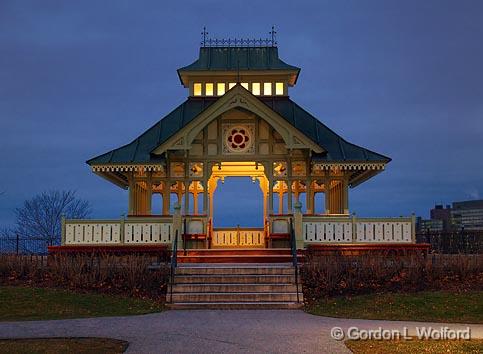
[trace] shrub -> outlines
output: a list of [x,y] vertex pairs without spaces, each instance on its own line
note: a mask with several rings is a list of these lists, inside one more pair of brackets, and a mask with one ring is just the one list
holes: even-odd
[[366,254],[354,256],[335,254],[323,254],[315,251],[307,250],[305,261],[301,269],[305,301],[310,302],[325,297],[360,294],[374,292],[393,291],[447,290],[483,289],[483,255],[426,255],[414,254],[398,255]]
[[152,257],[136,254],[121,256],[109,254],[74,254],[70,255],[42,256],[37,257],[8,255],[0,255],[0,284],[22,284],[35,286],[56,287],[66,288],[79,291],[92,291],[104,293],[120,294],[141,297],[148,297],[155,300],[163,301],[166,291],[169,269],[166,264],[161,264],[160,268],[152,270],[148,269],[152,262]]

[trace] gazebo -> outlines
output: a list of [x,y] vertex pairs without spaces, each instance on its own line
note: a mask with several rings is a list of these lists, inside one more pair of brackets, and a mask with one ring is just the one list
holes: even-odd
[[[218,249],[277,248],[288,247],[292,232],[298,249],[315,245],[331,247],[382,247],[409,246],[415,242],[414,217],[386,218],[361,218],[350,213],[349,190],[356,187],[384,170],[390,158],[347,141],[291,99],[289,94],[297,84],[300,68],[287,64],[279,58],[278,46],[272,41],[254,41],[238,42],[205,40],[199,50],[199,57],[191,64],[178,69],[179,80],[187,92],[186,100],[131,142],[88,160],[88,164],[94,173],[129,192],[125,216],[118,220],[63,220],[62,246],[51,250],[80,250],[89,247],[101,247],[106,250],[122,247],[163,246],[172,244],[177,233],[179,245],[187,249]],[[213,198],[220,181],[233,176],[248,176],[260,186],[264,225],[258,228],[218,228],[213,217],[214,207]],[[153,208],[153,198],[162,198],[162,208]]]

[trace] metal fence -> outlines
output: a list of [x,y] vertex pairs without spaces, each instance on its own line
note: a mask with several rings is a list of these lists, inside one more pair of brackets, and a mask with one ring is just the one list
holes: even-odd
[[47,247],[53,245],[57,245],[58,243],[52,240],[48,240],[44,238],[36,237],[32,237],[28,238],[18,235],[10,237],[0,237],[0,254],[37,254],[41,255],[49,253]]
[[441,232],[433,232],[435,231],[417,233],[416,236],[417,243],[429,243],[431,246],[431,252],[445,254],[483,254],[483,230],[479,231],[463,231]]

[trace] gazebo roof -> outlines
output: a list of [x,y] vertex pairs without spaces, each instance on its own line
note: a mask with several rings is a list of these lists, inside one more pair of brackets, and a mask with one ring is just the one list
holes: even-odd
[[[298,130],[318,145],[323,148],[324,152],[319,154],[315,154],[311,157],[316,161],[331,162],[377,162],[388,163],[391,159],[385,156],[348,142],[326,126],[311,114],[302,108],[288,97],[274,97],[258,98],[264,103]],[[86,161],[89,165],[126,163],[131,164],[154,163],[164,161],[164,156],[152,154],[153,150],[167,140],[174,134],[184,127],[219,98],[189,98],[184,102],[129,144],[123,146]]]
[[227,71],[232,70],[300,70],[300,68],[287,64],[278,57],[278,47],[200,47],[199,57],[196,61],[189,65],[178,69],[178,71],[217,70]]
[[295,84],[300,70],[298,67],[287,64],[279,58],[277,47],[267,46],[269,47],[200,47],[199,58],[191,64],[177,70],[179,76],[182,83],[186,84],[183,79],[184,75],[192,73],[222,71],[220,72],[239,71],[244,72],[271,71],[276,71],[291,72],[291,84]]

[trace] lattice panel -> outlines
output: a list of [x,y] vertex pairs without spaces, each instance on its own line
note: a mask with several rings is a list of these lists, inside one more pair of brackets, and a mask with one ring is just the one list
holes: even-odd
[[212,245],[215,247],[264,247],[265,243],[265,238],[263,230],[245,230],[242,229],[238,230],[214,230],[213,234]]
[[352,242],[352,222],[303,222],[303,228],[304,240],[307,242],[328,242],[332,243],[341,242]]
[[358,242],[411,242],[411,237],[412,227],[411,222],[356,222],[356,233]]
[[115,244],[120,242],[120,224],[110,223],[84,223],[80,224],[65,224],[65,244]]
[[125,223],[125,232],[124,243],[171,243],[172,237],[172,223]]
[[213,238],[212,240],[213,246],[233,246],[233,247],[238,245],[238,241],[237,232],[236,230],[223,230],[219,231],[214,231],[213,234]]
[[245,231],[241,230],[240,232],[239,239],[239,245],[242,246],[246,246],[250,247],[257,246],[263,246],[265,242],[264,239],[264,231],[262,230],[251,230]]

